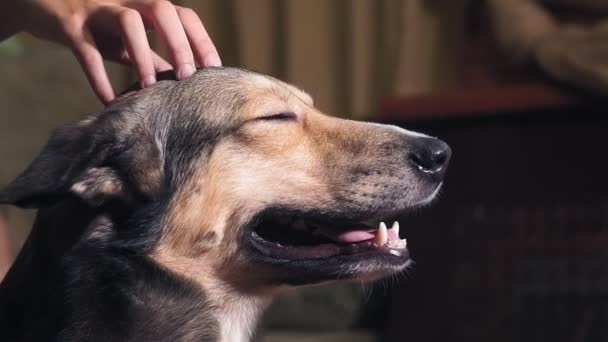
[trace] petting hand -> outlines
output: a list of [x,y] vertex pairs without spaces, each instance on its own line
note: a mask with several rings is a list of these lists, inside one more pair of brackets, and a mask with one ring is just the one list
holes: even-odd
[[[97,96],[107,105],[115,96],[103,63],[104,58],[118,62],[134,65],[143,88],[156,82],[155,73],[173,68],[179,81],[193,75],[197,67],[220,66],[221,62],[217,51],[197,14],[191,9],[173,5],[169,0],[17,0],[22,20],[19,30],[25,30],[39,37],[66,45],[71,48],[81,64]],[[153,29],[158,33],[170,53],[171,63],[166,61],[151,50],[146,34],[146,29]]]

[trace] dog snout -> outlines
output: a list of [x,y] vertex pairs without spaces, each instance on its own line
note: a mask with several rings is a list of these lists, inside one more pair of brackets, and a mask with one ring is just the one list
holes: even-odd
[[413,147],[409,153],[409,160],[419,172],[426,176],[431,178],[435,181],[441,181],[446,173],[450,158],[451,158],[451,149],[448,144],[436,138],[425,137],[423,138],[417,138],[417,139]]

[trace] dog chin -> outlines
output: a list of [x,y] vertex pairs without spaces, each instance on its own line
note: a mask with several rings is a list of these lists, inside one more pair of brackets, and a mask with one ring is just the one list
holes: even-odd
[[274,259],[269,259],[256,255],[253,259],[255,268],[261,271],[259,274],[265,274],[266,281],[277,286],[287,285],[292,286],[301,286],[325,283],[344,280],[355,280],[370,281],[382,278],[403,271],[413,263],[408,256],[398,258],[394,257],[368,256],[361,259],[338,257],[322,260],[303,260],[281,261]]

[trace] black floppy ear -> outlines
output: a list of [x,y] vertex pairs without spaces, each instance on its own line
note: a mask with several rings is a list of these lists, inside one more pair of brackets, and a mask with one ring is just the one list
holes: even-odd
[[90,167],[101,164],[107,159],[113,148],[113,140],[107,129],[93,124],[99,118],[92,116],[80,122],[65,126],[55,130],[47,144],[40,153],[26,169],[16,179],[0,192],[0,203],[16,205],[22,207],[39,207],[55,201],[60,197],[68,194],[71,188],[78,180],[82,181]]
[[91,115],[76,123],[64,126],[54,131],[47,144],[36,158],[16,179],[0,192],[0,204],[13,204],[25,208],[39,207],[51,204],[70,194],[75,195],[94,207],[113,199],[121,199],[128,203],[135,199],[146,199],[153,195],[160,187],[162,175],[162,154],[152,132],[145,126],[141,124],[142,115],[119,106],[97,114]]

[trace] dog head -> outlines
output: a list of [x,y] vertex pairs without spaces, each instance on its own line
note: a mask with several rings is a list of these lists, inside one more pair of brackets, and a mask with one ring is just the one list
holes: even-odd
[[405,241],[400,239],[397,225],[389,229],[380,222],[431,201],[439,190],[450,156],[449,146],[439,140],[392,126],[358,122],[330,117],[316,109],[310,96],[298,89],[270,77],[238,69],[212,68],[200,71],[184,82],[163,81],[150,88],[124,95],[105,110],[56,131],[40,155],[0,196],[0,202],[38,208],[71,196],[110,214],[113,222],[91,227],[82,238],[93,242],[97,240],[145,253],[168,268],[195,279],[221,279],[234,286],[267,288],[286,284],[301,285],[341,279],[372,278],[401,270],[408,265],[409,257]]

